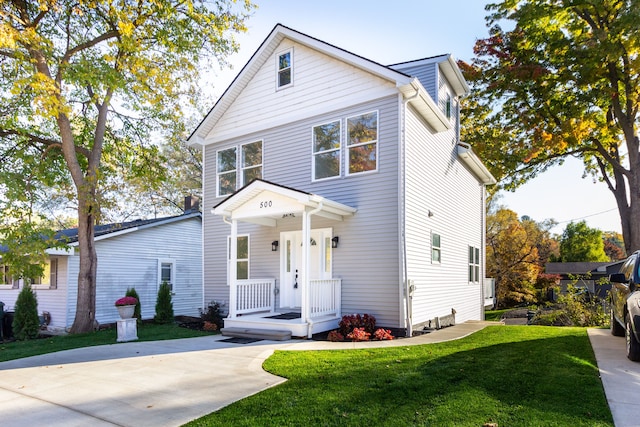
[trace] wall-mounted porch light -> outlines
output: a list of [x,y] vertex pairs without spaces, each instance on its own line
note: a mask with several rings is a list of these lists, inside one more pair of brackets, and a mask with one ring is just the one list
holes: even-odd
[[276,251],[278,250],[279,242],[279,241],[275,240],[277,241],[273,241],[271,245],[271,249],[272,251]]
[[339,241],[339,237],[337,236],[336,236],[331,239],[331,247],[333,248],[337,248],[338,246]]

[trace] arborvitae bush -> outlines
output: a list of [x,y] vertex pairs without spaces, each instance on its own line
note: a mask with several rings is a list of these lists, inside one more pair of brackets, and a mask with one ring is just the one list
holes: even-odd
[[137,318],[137,322],[140,323],[142,319],[141,318],[141,306],[140,299],[135,288],[128,288],[124,296],[128,296],[136,298],[138,302],[137,303],[135,307],[134,314],[134,318]]
[[20,340],[35,339],[38,335],[40,324],[38,316],[37,299],[28,282],[20,292],[16,301],[15,308],[15,312],[12,325],[13,334],[16,339]]
[[166,282],[162,282],[159,288],[157,300],[155,308],[155,313],[154,321],[161,324],[170,323],[174,321],[174,314],[171,294],[171,290],[170,285]]

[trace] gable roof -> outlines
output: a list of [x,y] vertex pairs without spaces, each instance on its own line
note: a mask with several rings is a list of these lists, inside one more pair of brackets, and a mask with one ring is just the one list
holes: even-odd
[[457,65],[455,60],[451,54],[445,54],[436,56],[425,58],[389,65],[390,68],[400,71],[409,67],[419,66],[431,64],[438,64],[440,70],[445,76],[455,92],[456,96],[464,96],[470,92],[469,86],[464,78],[460,69]]
[[[94,226],[94,235],[96,241],[144,229],[158,226],[193,218],[201,218],[201,212],[194,212],[176,216],[143,220],[139,219],[132,221],[99,225]],[[72,245],[77,244],[78,240],[78,228],[72,228],[59,231],[55,234],[55,238],[66,242]]]
[[[278,23],[211,109],[187,139],[188,145],[204,144],[204,139],[263,65],[275,51],[282,40],[286,38],[308,47],[386,80],[394,82],[397,88],[414,107],[436,131],[448,130],[451,126],[449,121],[416,77],[409,76],[401,71],[378,63],[282,25]],[[468,86],[450,55],[443,55],[429,59],[435,61],[440,60],[442,69],[447,78],[454,78],[452,82],[457,94],[468,90]]]
[[[356,213],[357,209],[315,194],[284,186],[260,179],[255,179],[213,207],[212,213],[233,219],[269,226],[276,226],[278,219],[299,215],[309,209],[316,215],[339,221]],[[268,206],[262,206],[262,202],[266,200],[270,201]]]

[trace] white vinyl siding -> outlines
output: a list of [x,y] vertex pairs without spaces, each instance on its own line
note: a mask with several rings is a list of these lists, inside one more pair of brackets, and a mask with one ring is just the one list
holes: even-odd
[[[259,134],[264,143],[265,180],[303,191],[311,192],[358,209],[354,216],[343,221],[332,221],[314,216],[311,221],[313,229],[332,228],[334,236],[340,236],[340,245],[330,253],[333,276],[342,278],[342,301],[344,313],[367,312],[375,316],[380,326],[401,327],[400,317],[398,250],[398,154],[397,149],[398,127],[398,98],[394,95],[371,102],[342,108],[294,122],[289,125],[266,129],[223,142],[228,146],[242,140],[249,140]],[[342,117],[344,134],[344,119],[370,111],[379,111],[378,139],[386,142],[378,147],[378,172],[374,174],[358,174],[339,179],[313,180],[312,165],[311,133],[314,126],[335,121]],[[215,215],[204,215],[205,301],[214,300],[228,302],[227,269],[227,238],[231,227]],[[279,278],[280,270],[279,256],[284,247],[275,252],[271,251],[271,241],[279,240],[281,231],[296,231],[301,229],[301,218],[297,216],[278,219],[278,226],[273,228],[238,222],[238,234],[250,234],[250,278]],[[213,206],[223,200],[216,197],[214,186],[205,185],[204,204]],[[205,147],[205,164],[215,164],[216,145]],[[215,170],[210,172],[204,179],[206,183],[215,182]],[[296,91],[301,87],[301,76],[296,84]],[[308,141],[302,147],[299,141]]]
[[[226,141],[236,138],[251,138],[247,135],[259,132],[261,138],[265,129],[271,129],[300,120],[304,120],[355,105],[388,96],[397,96],[397,90],[394,83],[360,71],[355,67],[325,55],[303,45],[295,44],[295,85],[286,90],[274,92],[277,59],[276,55],[292,45],[286,38],[275,51],[273,59],[262,63],[251,81],[244,88],[235,88],[238,92],[228,96],[237,96],[205,139],[204,144]],[[308,133],[310,128],[319,122],[311,122],[306,130],[306,135],[297,141],[308,141]],[[360,114],[362,110],[351,110],[349,114]],[[336,116],[329,116],[325,120],[333,120]]]
[[[413,280],[416,288],[412,302],[413,308],[413,324],[419,324],[437,317],[451,314],[452,309],[456,310],[456,323],[480,319],[482,315],[482,287],[479,283],[469,287],[469,246],[483,248],[483,188],[457,157],[457,147],[451,143],[455,133],[453,129],[435,134],[428,130],[412,108],[408,108],[406,154],[406,222],[408,279]],[[434,264],[424,261],[424,249],[430,247],[431,232],[440,234],[442,255],[440,264]],[[481,266],[478,276],[483,277],[485,268]],[[432,216],[424,215],[431,210]]]
[[[146,228],[96,241],[96,250],[100,261],[98,264],[96,298],[96,319],[101,324],[114,323],[119,317],[114,305],[115,300],[125,295],[127,288],[135,288],[140,298],[142,319],[150,319],[154,316],[158,289],[161,279],[159,261],[174,261],[172,299],[175,315],[199,316],[198,309],[203,307],[202,286],[202,271],[201,218],[195,217]],[[73,322],[77,297],[77,286],[71,285],[68,292],[69,306],[67,322],[69,326]],[[77,280],[79,256],[70,257],[69,278]]]

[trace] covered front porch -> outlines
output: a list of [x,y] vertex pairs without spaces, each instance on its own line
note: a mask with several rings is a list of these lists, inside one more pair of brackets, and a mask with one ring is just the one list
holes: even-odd
[[[310,337],[314,334],[336,328],[342,315],[342,279],[333,275],[332,266],[333,252],[339,241],[330,228],[312,229],[311,224],[312,217],[320,217],[334,221],[341,221],[357,212],[354,208],[329,200],[317,195],[285,187],[262,180],[255,180],[213,208],[213,213],[222,216],[230,228],[228,280],[229,284],[229,312],[225,322],[225,328],[250,329],[260,329],[274,331],[290,331],[291,335]],[[262,226],[279,228],[279,221],[297,221],[300,229],[280,231],[278,240],[272,242],[271,250],[280,252],[279,278],[249,277],[250,268],[240,268],[238,262],[238,222],[256,223]]]

